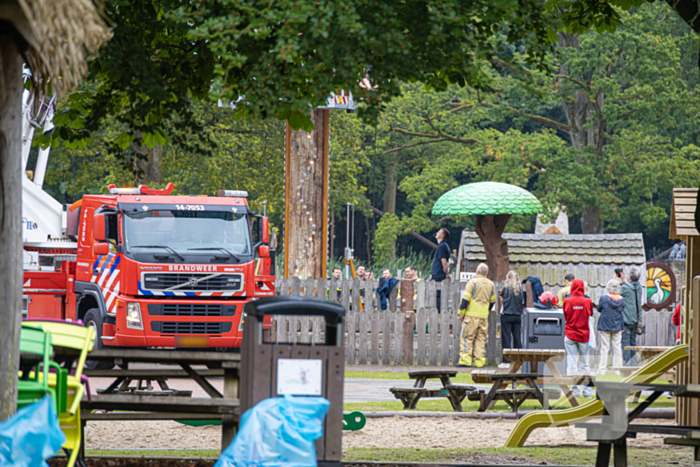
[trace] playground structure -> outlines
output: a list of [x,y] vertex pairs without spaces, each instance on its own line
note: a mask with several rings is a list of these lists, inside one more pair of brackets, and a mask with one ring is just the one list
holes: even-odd
[[[602,415],[603,411],[603,402],[599,400],[592,400],[584,404],[570,409],[549,411],[534,412],[527,415],[521,419],[511,433],[504,447],[522,447],[532,431],[537,428],[567,426]],[[653,381],[673,367],[688,360],[689,350],[689,345],[681,345],[668,350],[622,381],[626,383],[648,383]]]
[[[677,284],[681,291],[681,322],[680,343],[689,345],[689,354],[688,361],[679,365],[677,384],[691,384],[700,382],[700,276],[700,251],[700,234],[696,228],[697,204],[698,188],[674,188],[669,238],[673,239],[684,240],[686,245],[686,284]],[[700,418],[698,412],[700,405],[697,399],[676,401],[676,422],[680,425],[695,426],[699,424]]]

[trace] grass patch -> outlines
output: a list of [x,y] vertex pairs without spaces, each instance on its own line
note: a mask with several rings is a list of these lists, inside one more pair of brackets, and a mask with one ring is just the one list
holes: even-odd
[[[383,379],[398,380],[411,380],[408,376],[408,371],[401,372],[383,371],[379,371],[375,372],[371,371],[345,371],[345,378]],[[458,372],[456,377],[450,379],[453,383],[467,384],[474,384],[470,373],[464,372]],[[438,382],[438,380],[428,380],[430,381],[434,381]]]
[[[367,402],[344,403],[344,411],[380,412],[381,411],[403,411],[403,406],[401,402],[397,400],[395,401]],[[416,411],[454,412],[449,401],[446,399],[425,399],[418,402]],[[651,405],[652,408],[671,408],[675,407],[674,399],[668,399],[662,396]],[[571,407],[566,398],[562,397],[559,399],[550,401],[551,409],[555,410],[566,409]],[[537,400],[527,400],[521,405],[520,410],[540,410],[543,408]],[[476,412],[479,408],[479,402],[465,400],[462,404],[463,410],[467,412]],[[492,410],[497,412],[501,411],[510,412],[512,409],[503,401],[498,401]],[[578,398],[579,405],[590,401],[592,399]],[[635,408],[639,404],[628,404],[628,408]],[[642,397],[641,402],[646,398]]]
[[186,449],[164,450],[132,449],[116,450],[108,449],[86,449],[86,456],[94,458],[101,457],[116,457],[139,458],[147,457],[148,458],[174,458],[178,459],[185,458],[198,458],[196,459],[208,458],[217,459],[221,453],[221,449]]
[[[425,450],[409,448],[396,449],[380,448],[351,448],[344,451],[343,456],[343,462],[356,461],[378,461],[432,463],[496,463],[507,464],[516,461],[528,461],[533,464],[544,463],[564,465],[595,465],[596,447],[592,443],[590,447],[535,447],[513,448],[481,448],[435,449]],[[628,459],[630,465],[645,467],[659,467],[659,455],[658,450],[648,449],[628,449]],[[665,449],[663,453],[664,464],[676,463],[682,465],[692,465],[692,450],[675,450]]]

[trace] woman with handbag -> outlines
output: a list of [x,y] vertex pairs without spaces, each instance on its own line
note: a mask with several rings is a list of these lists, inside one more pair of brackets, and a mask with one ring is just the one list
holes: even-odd
[[[521,335],[521,317],[524,305],[524,299],[519,276],[516,272],[511,270],[507,274],[504,287],[500,294],[502,303],[501,314],[501,330],[503,349],[514,348],[518,349],[522,348]],[[508,367],[511,363],[504,359],[502,365]]]

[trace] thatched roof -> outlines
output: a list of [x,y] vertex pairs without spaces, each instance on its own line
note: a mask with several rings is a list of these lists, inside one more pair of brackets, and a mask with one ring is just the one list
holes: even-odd
[[102,2],[98,0],[14,0],[0,5],[0,19],[10,20],[29,45],[29,50],[25,51],[25,57],[33,75],[33,79],[41,90],[50,77],[53,92],[61,95],[71,90],[88,71],[87,60],[88,55],[97,52],[100,46],[109,39],[111,34],[102,15]]

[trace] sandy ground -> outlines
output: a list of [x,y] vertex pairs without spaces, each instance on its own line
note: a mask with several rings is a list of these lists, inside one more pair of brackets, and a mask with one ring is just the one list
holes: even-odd
[[[343,433],[343,448],[360,447],[440,449],[480,447],[502,447],[517,422],[509,420],[476,420],[445,417],[441,418],[406,418],[397,416],[392,418],[368,419],[367,424],[361,431]],[[571,427],[535,429],[526,442],[526,446],[593,446],[585,440],[585,430]],[[628,447],[663,446],[663,436],[640,434],[637,439],[628,440]],[[639,420],[638,423],[649,424],[661,424],[659,420]]]
[[[478,447],[502,447],[516,422],[507,420],[477,420],[447,417],[431,418],[408,418],[396,416],[392,418],[368,419],[365,428],[356,432],[343,432],[343,445],[344,449],[358,447],[443,449]],[[102,448],[216,448],[220,447],[221,433],[219,426],[191,427],[170,421],[112,421],[108,422],[88,422],[87,449]],[[533,431],[525,446],[593,446],[585,440],[585,430],[572,427],[538,429]],[[663,435],[640,434],[637,439],[628,440],[628,447],[645,447],[650,448],[663,446]],[[671,424],[673,420],[637,420],[643,424]]]

